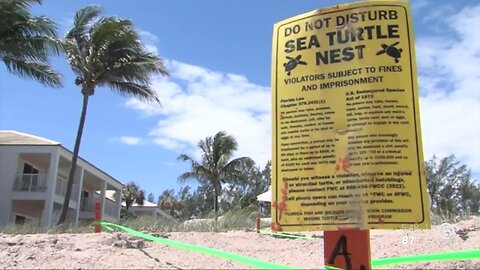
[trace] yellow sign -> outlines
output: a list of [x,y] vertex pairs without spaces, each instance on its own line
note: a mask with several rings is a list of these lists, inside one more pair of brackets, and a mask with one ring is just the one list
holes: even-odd
[[429,209],[425,178],[421,136],[412,23],[408,2],[380,2],[374,1],[348,4],[317,10],[281,21],[274,26],[272,65],[273,135],[272,180],[272,229],[287,231],[320,230],[335,230],[342,226],[368,229],[379,228],[400,228],[414,224],[420,228],[430,228]]

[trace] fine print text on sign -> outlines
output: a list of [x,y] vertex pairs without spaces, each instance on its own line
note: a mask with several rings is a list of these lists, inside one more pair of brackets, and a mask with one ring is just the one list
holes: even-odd
[[378,2],[361,2],[313,11],[277,23],[274,28],[272,60],[273,142],[272,173],[272,229],[277,230],[292,231],[313,230],[334,230],[341,226],[359,227],[364,229],[381,228],[399,228],[406,224],[418,224],[422,229],[430,226],[428,199],[425,180],[421,137],[412,24],[408,3]]

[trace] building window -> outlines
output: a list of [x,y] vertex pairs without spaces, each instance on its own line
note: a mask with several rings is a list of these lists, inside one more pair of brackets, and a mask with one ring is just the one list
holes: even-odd
[[27,163],[24,164],[22,182],[21,190],[24,191],[36,191],[38,187],[38,178],[39,170],[32,165]]
[[16,215],[15,218],[15,224],[17,225],[21,225],[25,224],[26,219],[25,217],[20,215]]
[[85,190],[83,190],[81,198],[81,203],[80,207],[81,209],[79,210],[83,211],[87,211],[88,210],[88,206],[89,200],[88,201],[89,193],[89,192]]
[[24,164],[23,173],[26,174],[38,174],[39,172],[38,168],[37,170],[33,165],[26,163]]

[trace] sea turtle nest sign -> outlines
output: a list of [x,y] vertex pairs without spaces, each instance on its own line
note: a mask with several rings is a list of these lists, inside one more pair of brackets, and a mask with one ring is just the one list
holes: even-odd
[[408,2],[376,1],[354,3],[320,9],[281,21],[274,26],[272,64],[273,151],[272,162],[272,228],[278,231],[335,230],[342,226],[367,229],[382,228],[400,228],[408,224],[416,224],[420,228],[429,228],[430,222],[421,137],[413,32]]

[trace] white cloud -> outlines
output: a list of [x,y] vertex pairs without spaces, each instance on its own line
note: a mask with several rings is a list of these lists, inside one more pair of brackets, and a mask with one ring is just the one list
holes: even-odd
[[113,138],[108,141],[113,142],[118,142],[129,145],[138,145],[143,142],[142,138],[129,136],[122,136],[114,138]]
[[455,9],[452,5],[446,5],[442,6],[438,5],[433,9],[429,13],[425,15],[422,19],[424,23],[430,23],[431,25],[430,24],[431,27],[435,25],[438,27],[439,25],[443,25],[444,21],[444,19],[453,13]]
[[[157,78],[153,84],[162,101],[163,107],[154,107],[132,99],[127,102],[127,106],[140,111],[146,116],[157,116],[159,120],[149,133],[153,142],[165,148],[199,156],[196,146],[199,140],[223,130],[235,136],[239,144],[239,155],[252,156],[260,167],[270,158],[271,138],[270,93],[268,87],[257,85],[240,75],[212,71],[205,68],[171,60],[166,62],[171,78]],[[476,175],[480,174],[480,71],[480,35],[475,34],[480,27],[480,5],[463,9],[455,14],[449,7],[441,8],[426,17],[432,29],[437,29],[442,25],[444,34],[432,34],[432,36],[417,36],[416,43],[421,97],[420,101],[423,139],[425,158],[430,158],[434,153],[438,156],[446,156],[452,153],[469,166]],[[427,10],[427,1],[418,0],[417,9]]]
[[126,106],[142,111],[146,115],[157,115],[161,118],[149,134],[153,138],[153,142],[168,149],[186,151],[198,158],[199,154],[195,148],[198,142],[208,136],[212,136],[217,132],[223,130],[237,139],[239,146],[238,156],[251,156],[262,167],[270,157],[271,124],[270,113],[270,93],[268,88],[251,83],[243,76],[212,71],[202,67],[187,64],[172,60],[167,62],[171,76],[170,78],[157,78],[154,83],[154,87],[157,91],[163,105],[158,108],[133,99],[127,101]]
[[470,167],[475,174],[480,174],[480,87],[480,54],[480,38],[476,33],[480,26],[480,5],[475,7],[468,7],[455,14],[437,19],[446,21],[444,32],[449,33],[449,36],[431,37],[420,37],[417,42],[417,52],[420,86],[422,97],[420,102],[424,148],[426,159],[433,155],[444,156],[453,153]]
[[424,8],[427,7],[428,3],[428,0],[412,0],[411,2],[411,6],[413,11],[419,11]]
[[153,54],[158,55],[159,52],[157,46],[154,44],[158,41],[158,37],[154,34],[150,32],[143,30],[138,30],[138,32],[144,44],[146,49],[150,52],[155,53]]
[[[154,143],[162,146],[169,150],[180,149],[185,148],[185,145],[176,140],[174,140],[164,137],[158,137],[154,139],[153,140]],[[151,132],[150,134],[155,136],[155,132]]]

